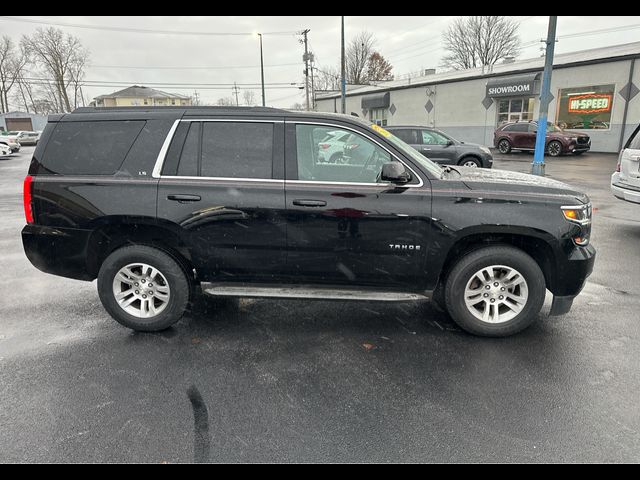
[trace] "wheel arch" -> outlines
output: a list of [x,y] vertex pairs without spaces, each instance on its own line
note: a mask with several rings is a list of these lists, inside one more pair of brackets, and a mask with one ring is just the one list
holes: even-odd
[[99,224],[93,226],[93,231],[87,243],[87,270],[92,277],[96,277],[101,265],[108,255],[117,249],[127,245],[146,245],[160,249],[172,256],[182,265],[191,277],[193,268],[191,252],[184,241],[178,227],[168,222],[158,222],[155,218],[145,217],[111,216],[102,218]]
[[448,275],[458,259],[470,252],[484,247],[500,245],[512,246],[523,251],[533,258],[541,269],[548,289],[553,290],[557,276],[556,260],[557,256],[553,243],[553,238],[549,233],[530,228],[504,229],[497,227],[490,230],[485,227],[480,230],[472,228],[462,233],[451,246],[442,265],[438,279],[437,288],[441,288],[446,281]]

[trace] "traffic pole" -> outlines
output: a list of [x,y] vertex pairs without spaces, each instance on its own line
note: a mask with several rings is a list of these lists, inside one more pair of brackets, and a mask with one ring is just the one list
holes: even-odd
[[547,128],[548,111],[551,100],[551,81],[556,34],[557,16],[549,16],[548,33],[546,43],[545,63],[540,98],[540,102],[535,146],[534,159],[532,163],[531,172],[534,175],[545,176],[545,165],[544,158]]

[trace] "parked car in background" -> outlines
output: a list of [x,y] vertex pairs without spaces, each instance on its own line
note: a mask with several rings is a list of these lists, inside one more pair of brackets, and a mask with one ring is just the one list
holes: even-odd
[[11,154],[12,153],[10,148],[6,145],[2,144],[0,144],[0,157],[7,156]]
[[[23,202],[27,226],[21,231],[25,253],[34,266],[48,273],[90,281],[97,278],[98,293],[105,308],[119,323],[136,330],[156,331],[168,328],[182,317],[199,284],[203,292],[217,296],[306,298],[372,301],[413,301],[433,298],[464,329],[477,335],[506,336],[522,330],[539,318],[547,288],[553,295],[551,315],[566,314],[592,270],[596,251],[590,243],[591,204],[587,195],[557,180],[501,170],[439,166],[381,127],[350,116],[263,108],[196,107],[166,108],[82,108],[71,114],[51,115],[25,177]],[[334,164],[319,161],[318,142],[333,130],[349,134],[344,146],[345,162]]]
[[9,131],[7,135],[15,137],[17,142],[22,146],[27,145],[37,145],[40,137],[40,133],[33,131]]
[[614,196],[622,200],[636,203],[640,203],[640,126],[639,125],[628,140],[620,154],[616,169],[611,178],[611,190]]
[[[494,146],[503,154],[509,154],[512,150],[533,151],[535,148],[536,137],[538,126],[537,121],[524,122],[506,123],[497,128],[494,133]],[[591,141],[589,136],[585,134],[573,132],[568,132],[551,122],[547,122],[547,128],[545,146],[545,151],[549,156],[556,157],[565,154],[572,154],[579,155],[589,150],[591,145]]]
[[9,147],[12,153],[18,152],[20,149],[20,143],[18,143],[15,136],[0,134],[0,145],[3,145]]
[[462,142],[439,130],[433,128],[417,126],[391,126],[385,128],[429,159],[440,164],[458,165],[477,168],[492,168],[493,159],[490,148],[476,144]]
[[328,163],[338,163],[342,161],[344,150],[343,152],[344,143],[351,134],[340,131],[330,131],[318,144],[318,153],[320,161]]

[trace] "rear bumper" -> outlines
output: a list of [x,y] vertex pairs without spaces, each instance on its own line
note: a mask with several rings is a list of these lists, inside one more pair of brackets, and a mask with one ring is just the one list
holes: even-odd
[[81,280],[93,280],[93,276],[88,272],[87,263],[87,244],[92,231],[88,230],[53,228],[34,225],[26,225],[22,231],[22,237],[24,250],[27,257],[34,266],[45,273]]
[[640,204],[640,191],[634,190],[630,188],[626,188],[620,184],[614,183],[617,180],[612,177],[611,190],[612,194],[617,198],[626,201]]

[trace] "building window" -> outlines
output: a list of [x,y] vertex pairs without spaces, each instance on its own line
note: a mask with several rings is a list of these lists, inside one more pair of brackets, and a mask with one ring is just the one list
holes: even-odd
[[172,105],[175,105],[176,103],[175,99],[172,99],[171,102]]
[[371,122],[377,125],[382,126],[387,126],[387,108],[374,108],[369,111],[369,118]]
[[613,99],[615,96],[615,84],[608,84],[606,85],[601,85],[581,87],[575,87],[560,89],[559,94],[557,117],[557,123],[561,128],[570,129],[609,129],[611,119]]
[[144,99],[144,105],[148,105],[148,100],[146,99]]
[[500,125],[506,122],[511,122],[528,121],[533,119],[534,103],[534,98],[516,98],[512,99],[500,99],[498,102],[498,113],[497,124]]

